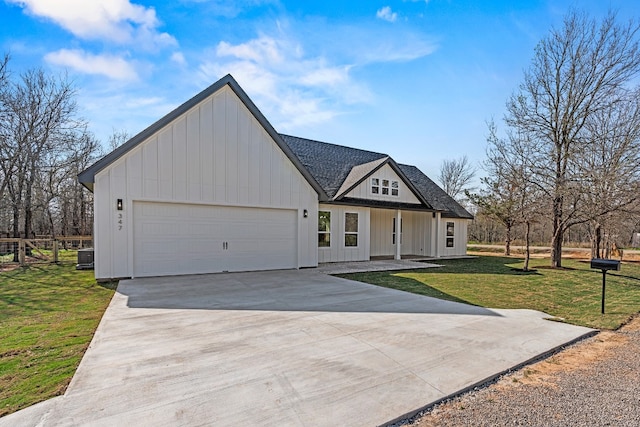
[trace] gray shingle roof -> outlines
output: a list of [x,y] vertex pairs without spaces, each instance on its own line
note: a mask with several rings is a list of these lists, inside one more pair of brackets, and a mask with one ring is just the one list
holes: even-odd
[[331,200],[335,196],[354,166],[365,164],[388,157],[387,155],[313,140],[280,134],[281,137],[324,190]]
[[400,164],[398,165],[407,178],[412,181],[422,194],[425,199],[437,210],[443,210],[442,217],[474,219],[472,215],[415,166]]
[[[283,140],[324,190],[329,199],[333,199],[344,186],[345,181],[355,174],[363,175],[357,172],[365,169],[370,170],[375,165],[382,164],[389,156],[384,154],[302,138],[280,134]],[[441,211],[444,217],[473,219],[473,216],[416,167],[409,165],[395,164],[392,159],[387,159],[398,169],[399,175],[419,194],[416,194],[426,202],[423,209]],[[383,204],[387,207],[394,207],[402,208],[399,203]],[[343,203],[348,201],[344,198]]]
[[387,161],[390,157],[384,157],[361,165],[357,165],[353,167],[348,175],[337,192],[335,196],[339,196],[351,190],[354,186],[359,184],[364,179]]

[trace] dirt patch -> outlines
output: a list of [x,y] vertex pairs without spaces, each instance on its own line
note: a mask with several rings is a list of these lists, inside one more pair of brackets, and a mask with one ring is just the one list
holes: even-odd
[[629,338],[611,331],[605,331],[588,340],[581,342],[547,359],[524,368],[508,376],[507,381],[501,380],[495,386],[497,390],[502,390],[523,385],[554,386],[554,378],[558,373],[584,369],[592,364],[610,356],[615,349],[628,342]]
[[12,271],[20,267],[19,264],[3,264],[5,265],[0,265],[0,273],[3,272],[7,272]]

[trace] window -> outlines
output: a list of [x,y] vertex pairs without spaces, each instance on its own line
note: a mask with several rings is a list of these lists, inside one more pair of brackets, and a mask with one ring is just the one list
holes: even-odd
[[[393,220],[392,229],[392,244],[395,245],[396,243],[396,219],[394,216]],[[402,244],[402,232],[403,218],[401,218],[400,223],[400,244]]]
[[454,247],[454,222],[447,222],[446,225],[446,237],[447,235],[446,242],[446,248],[450,248]]
[[319,211],[318,224],[318,247],[330,247],[331,227],[331,211]]
[[371,190],[372,194],[379,194],[379,189],[380,191],[379,184],[379,179],[377,178],[372,178],[371,181]]
[[345,226],[344,243],[345,247],[358,247],[358,213],[345,213]]
[[395,180],[383,179],[375,178],[371,178],[371,194],[377,194],[399,196],[399,181]]

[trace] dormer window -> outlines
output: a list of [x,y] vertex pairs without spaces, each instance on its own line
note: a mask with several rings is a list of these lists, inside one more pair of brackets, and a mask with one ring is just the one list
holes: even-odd
[[383,179],[382,182],[382,194],[384,195],[388,195],[389,193],[389,180]]
[[379,194],[387,196],[390,195],[395,197],[399,196],[399,182],[396,180],[383,179],[375,178],[371,178],[371,194]]
[[379,183],[380,183],[378,178],[372,178],[371,183],[371,190],[372,194],[379,194],[380,192],[380,188]]

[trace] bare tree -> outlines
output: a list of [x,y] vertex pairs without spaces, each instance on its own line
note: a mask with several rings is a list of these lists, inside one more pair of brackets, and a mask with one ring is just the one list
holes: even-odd
[[593,257],[604,257],[601,245],[604,230],[609,229],[608,237],[614,235],[622,219],[618,213],[624,212],[625,216],[638,215],[637,203],[640,198],[640,88],[621,97],[620,101],[607,110],[598,111],[590,117],[585,126],[590,136],[588,147],[578,164],[585,189],[585,202],[584,214],[589,217]]
[[469,161],[466,154],[458,159],[448,159],[443,161],[440,168],[438,179],[441,184],[444,191],[450,196],[460,202],[462,201],[461,196],[465,194],[465,190],[471,190],[470,185],[474,178],[476,171]]
[[513,239],[512,231],[519,219],[517,213],[515,195],[509,188],[505,181],[498,177],[486,177],[481,180],[486,189],[478,193],[467,192],[467,196],[471,202],[478,206],[482,214],[496,221],[504,227],[505,231],[505,236],[504,241],[505,245],[504,254],[507,256],[511,255],[511,243]]
[[525,252],[524,271],[528,270],[531,224],[537,221],[540,211],[539,195],[537,189],[528,179],[529,160],[532,156],[533,147],[523,134],[509,133],[506,138],[500,138],[497,133],[497,126],[491,121],[489,127],[487,158],[484,163],[484,168],[487,173],[481,180],[485,189],[479,194],[468,194],[471,200],[483,209],[484,213],[493,218],[503,225],[505,229],[505,255],[510,255],[510,249],[512,238],[512,229],[519,224],[523,224],[525,229]]
[[0,178],[0,196],[5,202],[0,207],[5,218],[7,208],[11,210],[9,222],[14,237],[32,237],[36,232],[53,234],[62,229],[60,217],[68,216],[62,211],[76,202],[63,200],[63,196],[86,198],[81,191],[70,192],[66,189],[71,185],[78,186],[75,175],[91,161],[98,149],[98,144],[88,131],[86,122],[78,117],[74,88],[65,77],[58,78],[47,75],[43,70],[36,69],[25,72],[15,80],[9,79],[0,90]]
[[2,60],[0,60],[0,200],[2,200],[8,183],[8,179],[11,168],[12,158],[13,153],[9,148],[10,141],[6,127],[6,121],[7,109],[4,100],[8,94],[9,78],[8,66],[9,60],[9,55],[5,54]]
[[62,234],[70,235],[79,234],[91,234],[91,223],[87,228],[87,192],[83,191],[81,186],[77,180],[77,174],[90,165],[95,159],[95,155],[99,150],[99,142],[86,130],[81,130],[75,135],[73,144],[68,145],[66,149],[55,152],[47,158],[41,169],[39,187],[41,191],[37,201],[41,214],[41,223],[46,224],[47,234],[55,237],[58,231]]
[[113,151],[124,143],[131,138],[130,134],[124,129],[119,130],[115,129],[112,129],[112,133],[109,137],[107,143],[109,151]]
[[640,48],[636,39],[640,27],[634,21],[622,26],[616,23],[615,14],[611,13],[599,23],[573,10],[566,16],[562,27],[552,29],[549,35],[537,45],[531,66],[525,73],[523,82],[507,103],[505,121],[510,128],[525,136],[527,141],[535,146],[528,170],[528,180],[537,187],[551,202],[552,241],[551,264],[555,267],[561,267],[561,256],[564,233],[572,226],[585,220],[581,215],[585,203],[578,159],[589,149],[590,138],[587,123],[593,115],[609,110],[620,101],[630,83],[640,72]]

